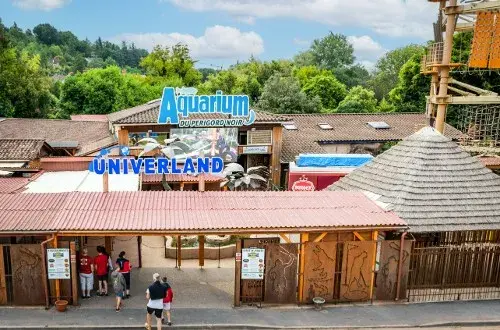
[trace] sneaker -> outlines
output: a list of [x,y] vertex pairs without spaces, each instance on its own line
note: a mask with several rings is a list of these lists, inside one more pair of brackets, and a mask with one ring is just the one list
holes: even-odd
[[165,324],[165,320],[163,317],[161,320],[162,325],[163,324]]
[[147,330],[151,330],[151,326],[146,323],[145,322],[145,327]]
[[120,312],[120,308],[116,308],[116,312]]
[[108,296],[108,293],[105,293],[104,296]]
[[167,324],[168,326],[172,326],[172,322],[168,322]]

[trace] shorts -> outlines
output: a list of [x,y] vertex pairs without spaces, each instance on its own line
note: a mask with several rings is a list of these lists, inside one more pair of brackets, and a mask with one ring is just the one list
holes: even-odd
[[130,290],[130,273],[122,273],[122,274],[124,277],[126,284],[126,289],[129,290]]
[[166,311],[170,311],[171,307],[171,303],[163,303],[163,310]]
[[94,282],[94,276],[91,272],[90,274],[80,273],[80,279],[81,289],[83,292],[93,290]]
[[98,282],[99,281],[108,281],[108,274],[104,274],[106,275],[97,275]]
[[164,309],[155,309],[148,307],[147,308],[147,313],[150,314],[150,315],[154,313],[157,319],[158,318],[162,318],[163,310]]
[[121,292],[115,292],[115,296],[118,297],[123,298],[124,294],[122,290]]

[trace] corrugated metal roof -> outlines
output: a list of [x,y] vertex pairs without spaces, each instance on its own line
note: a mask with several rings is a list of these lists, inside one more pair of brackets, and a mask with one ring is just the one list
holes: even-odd
[[32,181],[39,177],[44,172],[39,172],[28,178],[26,177],[4,177],[0,178],[0,194],[7,194],[16,193],[22,191],[27,184]]
[[[88,171],[62,171],[60,172],[46,172],[34,181],[29,183],[26,187],[25,193],[58,193],[79,191],[86,192],[103,192],[103,180],[102,176]],[[135,174],[114,174],[108,176],[108,181],[109,191],[137,191],[139,186],[139,176]]]
[[342,227],[406,227],[406,223],[392,212],[383,210],[362,193],[325,191],[317,192],[274,192],[270,191],[232,192],[180,192],[139,191],[134,192],[86,193],[79,192],[56,194],[26,194],[6,195],[0,201],[0,232],[23,231],[58,231],[65,232],[88,231],[174,231],[193,232],[207,230],[244,230],[261,229],[328,228],[332,229]]
[[[199,182],[199,176],[195,176],[186,174],[165,174],[166,182]],[[158,183],[162,182],[162,175],[158,174],[146,175],[145,174],[141,176],[142,183]],[[225,178],[218,176],[211,174],[204,174],[205,182],[218,182],[223,180]]]

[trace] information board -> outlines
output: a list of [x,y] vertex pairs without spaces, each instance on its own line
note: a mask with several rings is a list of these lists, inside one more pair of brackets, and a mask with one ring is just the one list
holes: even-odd
[[48,279],[70,279],[70,253],[69,249],[65,248],[59,248],[55,249],[47,249],[47,261]]
[[265,254],[265,249],[253,248],[246,248],[242,250],[242,269],[241,278],[244,279],[262,280],[264,276]]

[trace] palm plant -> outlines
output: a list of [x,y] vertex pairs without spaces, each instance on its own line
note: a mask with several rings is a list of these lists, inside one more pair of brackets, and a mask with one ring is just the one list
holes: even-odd
[[221,187],[227,187],[231,190],[263,189],[267,188],[267,184],[269,179],[269,169],[265,166],[260,166],[252,167],[248,168],[246,172],[243,167],[239,164],[235,163],[228,163],[223,172],[225,179],[221,184]]

